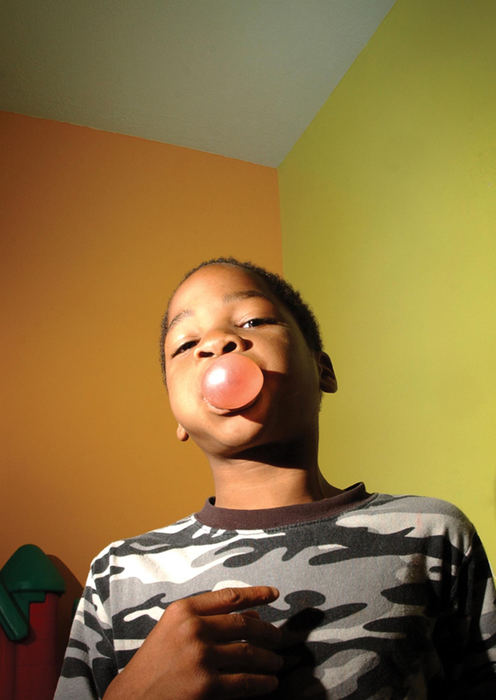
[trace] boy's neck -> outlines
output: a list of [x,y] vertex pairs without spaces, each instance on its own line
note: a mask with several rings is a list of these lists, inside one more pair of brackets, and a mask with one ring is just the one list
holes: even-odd
[[224,508],[248,510],[282,507],[315,501],[335,495],[341,491],[325,481],[316,462],[302,466],[293,465],[288,466],[238,458],[233,460],[218,462],[212,465],[215,487],[216,506]]

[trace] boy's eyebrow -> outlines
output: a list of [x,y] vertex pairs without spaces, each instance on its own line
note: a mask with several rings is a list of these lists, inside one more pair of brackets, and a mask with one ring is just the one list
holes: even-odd
[[186,309],[177,314],[170,322],[168,325],[167,329],[167,333],[172,329],[174,325],[175,325],[184,318],[192,315],[193,314],[192,310]]
[[[258,290],[243,290],[226,294],[222,299],[223,303],[227,304],[237,300],[256,297],[265,299],[271,302],[271,299],[264,293]],[[193,310],[189,309],[184,309],[175,316],[170,322],[167,329],[167,333],[179,322],[185,318],[193,315]]]
[[223,300],[224,303],[229,303],[236,300],[241,299],[257,297],[265,299],[271,301],[269,297],[261,291],[257,290],[244,290],[240,291],[234,292],[224,295]]

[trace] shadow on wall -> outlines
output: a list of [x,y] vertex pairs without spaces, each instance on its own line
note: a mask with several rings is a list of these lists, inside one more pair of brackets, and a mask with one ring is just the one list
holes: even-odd
[[67,644],[74,611],[75,604],[82,595],[83,586],[70,570],[59,558],[54,555],[48,555],[48,557],[56,567],[64,579],[66,589],[59,601],[57,619],[57,636],[56,641],[58,673],[60,669]]

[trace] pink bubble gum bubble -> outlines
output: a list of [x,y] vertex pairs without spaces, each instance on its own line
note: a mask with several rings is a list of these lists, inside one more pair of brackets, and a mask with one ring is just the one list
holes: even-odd
[[205,399],[213,406],[220,409],[241,409],[254,401],[262,389],[264,379],[262,372],[256,363],[244,355],[235,352],[220,356],[210,364],[202,379],[202,393]]

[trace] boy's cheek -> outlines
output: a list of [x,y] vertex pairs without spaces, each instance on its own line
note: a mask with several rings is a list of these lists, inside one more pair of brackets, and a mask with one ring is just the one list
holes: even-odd
[[195,419],[201,411],[201,406],[194,386],[190,383],[179,381],[175,376],[168,376],[168,394],[169,406],[176,420],[185,425]]

